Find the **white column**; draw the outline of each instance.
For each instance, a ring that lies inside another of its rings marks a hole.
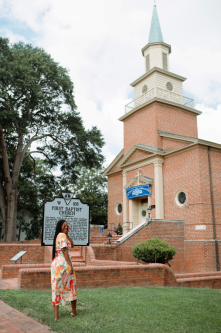
[[[163,193],[163,178],[162,165],[164,161],[163,158],[159,157],[158,156],[154,162],[154,173],[155,193],[155,204],[156,208],[155,209],[156,215],[156,219],[164,219],[164,212]]]
[[[126,184],[126,173],[127,172],[123,171],[123,223],[127,222],[127,214],[126,216],[127,211],[126,202],[127,202],[126,191],[124,187]]]

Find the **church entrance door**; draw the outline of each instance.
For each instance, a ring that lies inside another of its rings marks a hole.
[[[140,198],[139,220],[139,224],[145,222],[146,222],[146,218],[148,217],[147,211],[148,207],[148,197],[144,197],[146,198]]]
[[[133,228],[134,228],[141,223],[146,221],[147,216],[148,202],[148,197],[143,197],[139,198],[129,199],[129,212],[130,222],[133,222]]]

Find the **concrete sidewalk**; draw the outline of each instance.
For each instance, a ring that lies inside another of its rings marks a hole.
[[[50,328],[42,325],[34,320],[25,315],[18,311],[1,301],[0,302],[0,332],[3,333],[24,333],[22,332],[30,333],[34,333],[38,332],[47,333],[51,332]]]

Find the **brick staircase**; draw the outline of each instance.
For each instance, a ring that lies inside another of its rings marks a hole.
[[[105,234],[102,238],[102,234],[100,233],[99,235],[98,233],[96,234],[95,235],[90,237],[90,245],[93,244],[101,244],[105,242],[105,241],[108,242],[108,239],[106,237],[107,233],[105,233]],[[120,235],[112,234],[112,240],[116,241],[117,240],[123,236]]]
[[[85,266],[85,259],[83,254],[85,253],[84,250],[83,246],[82,249],[82,254],[81,252],[81,248],[80,246],[76,246],[75,245],[74,250],[70,250],[70,254],[73,265],[74,267],[75,263],[76,263],[80,264],[77,266]]]
[[[220,289],[221,287],[221,272],[219,271],[214,271],[210,272],[206,272],[179,274],[175,274],[176,279],[178,286],[182,287],[207,288]]]

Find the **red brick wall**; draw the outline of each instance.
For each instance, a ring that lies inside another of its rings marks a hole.
[[[116,267],[115,266],[103,267],[88,267],[76,268],[77,289],[88,288],[100,288],[138,286],[175,286],[177,285],[175,277],[173,273],[166,265],[156,264],[151,264],[149,265],[136,265]],[[20,289],[51,289],[51,273],[49,268],[40,268],[36,269],[21,269],[19,272],[18,284]]]
[[[167,158],[165,158],[163,166],[163,177],[164,199],[164,219],[170,219],[185,220],[185,239],[192,239],[196,224],[202,224],[203,220],[203,217],[201,205],[195,204],[201,202],[201,184],[199,162],[199,148],[193,148],[193,149],[176,154]],[[180,207],[176,204],[175,199],[176,194],[180,189],[184,190],[187,195],[187,200],[184,206]]]
[[[106,260],[105,261],[106,257],[105,254],[103,258],[105,260],[100,259],[99,260],[95,259],[94,249],[90,246],[88,246],[86,252],[86,263],[87,265],[98,266],[115,266],[130,265],[134,265],[134,263],[132,262],[120,261],[110,260]],[[108,245],[107,246],[103,246],[107,249]],[[103,251],[102,251],[103,253],[105,252]],[[109,252],[108,255],[110,254]],[[110,246],[109,247],[110,249]]]
[[[157,148],[162,148],[162,140],[157,131],[159,130],[181,135],[193,137],[197,137],[197,121],[196,116],[191,114],[172,107],[157,103],[153,103],[140,111],[132,115],[124,121],[124,153],[126,154],[131,147],[136,144],[141,144]]]
[[[214,246],[213,237],[214,239],[213,229],[212,210],[210,188],[209,168],[208,159],[208,147],[197,147],[190,150],[177,154],[165,159],[163,166],[164,176],[164,204],[165,218],[185,219],[185,240],[189,242],[185,242],[185,272],[195,272],[216,270]],[[215,212],[217,239],[221,240],[221,183],[220,179],[221,169],[221,152],[211,149],[211,157]],[[187,195],[187,204],[180,208],[175,202],[175,195],[179,189],[183,189]],[[196,225],[206,225],[206,230],[196,230]],[[202,240],[208,240],[206,243]],[[219,252],[221,251],[219,244]]]
[[[151,238],[158,238],[164,240],[176,248],[177,253],[172,261],[170,262],[172,270],[176,273],[185,273],[184,250],[184,222],[169,222],[154,220],[152,222],[137,232],[123,243],[119,245],[112,244],[112,248],[107,246],[96,246],[92,245],[96,259],[114,260],[121,261],[136,262],[137,259],[133,257],[132,252],[132,247],[137,244]]]
[[[1,277],[2,279],[6,279],[17,278],[20,269],[40,268],[50,267],[51,264],[49,263],[45,264],[20,264],[2,265],[1,268]]]
[[[188,273],[203,272],[216,271],[216,258],[215,245],[215,241],[211,240],[202,240],[196,241],[198,240],[192,240],[194,241],[189,240],[184,242],[185,244],[185,272]],[[221,241],[218,241],[219,255],[219,262],[221,268]]]
[[[52,251],[53,247],[51,246],[45,246],[44,249],[45,247],[44,259],[44,263],[51,263],[52,259]]]
[[[173,140],[165,137],[163,137],[162,140],[162,149],[168,152],[169,152],[176,149],[184,147],[190,144],[190,142],[185,142]]]
[[[127,162],[130,162],[135,161],[148,156],[152,154],[141,150],[137,150],[135,153]]]
[[[117,203],[121,203],[123,207],[123,177],[121,173],[119,173],[108,177],[108,223],[114,223],[116,227],[120,222],[122,225],[123,221],[123,212],[121,215],[117,215],[116,211],[116,207]]]
[[[204,278],[198,279],[200,278],[186,280],[182,282],[180,281],[177,286],[179,287],[190,288],[206,288],[217,289],[221,289],[221,279],[217,277],[212,277],[210,278]]]
[[[0,267],[3,265],[7,265],[15,262],[12,262],[9,260],[19,252],[22,251],[29,251],[23,256],[22,261],[23,264],[44,263],[45,249],[45,247],[40,245],[41,244],[26,244],[4,243],[0,243]],[[18,263],[20,263],[20,259],[19,258]]]

